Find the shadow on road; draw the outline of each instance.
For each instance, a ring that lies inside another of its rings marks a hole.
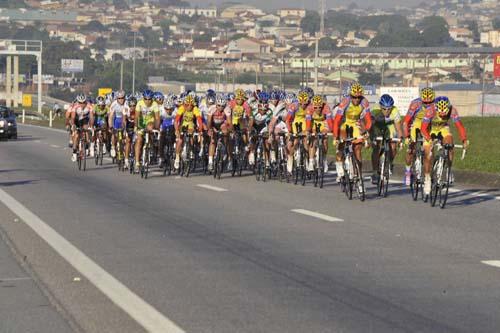
[[[17,181],[14,181],[0,182],[0,187],[10,187],[22,185],[26,185],[33,184],[38,182],[38,180],[21,180]]]

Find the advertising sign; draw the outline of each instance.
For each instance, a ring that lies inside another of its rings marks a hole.
[[[30,94],[23,94],[22,99],[22,106],[25,107],[31,107],[32,105],[32,95]]]
[[[496,54],[495,54],[493,58],[494,63],[494,78],[500,78],[500,53]]]
[[[405,115],[412,100],[419,97],[419,87],[380,87],[380,94],[388,94],[392,96],[395,102],[395,106],[399,109],[401,115]]]
[[[83,69],[84,63],[82,59],[61,59],[61,70],[64,72],[75,73],[79,73],[83,72]]]
[[[112,89],[110,88],[99,88],[98,91],[98,96],[103,96],[103,97],[107,95],[108,94],[112,93]]]

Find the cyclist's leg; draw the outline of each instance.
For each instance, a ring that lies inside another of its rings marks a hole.
[[[138,129],[136,133],[135,150],[135,164],[136,172],[138,169],[140,164],[141,152],[143,144],[144,138],[144,129]]]

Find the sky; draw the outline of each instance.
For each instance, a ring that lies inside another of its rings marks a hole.
[[[274,0],[270,1],[266,0],[234,0],[232,1],[255,6],[264,9],[274,9],[288,7],[294,7],[310,9],[318,9],[319,0]],[[326,8],[342,5],[348,5],[354,2],[360,7],[365,7],[372,6],[376,8],[385,8],[397,5],[416,5],[423,1],[421,0],[355,0],[326,0]],[[206,6],[210,4],[214,4],[218,5],[228,1],[226,0],[190,0],[191,6],[198,5]]]

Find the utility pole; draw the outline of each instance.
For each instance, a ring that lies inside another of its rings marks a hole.
[[[132,93],[135,93],[135,67],[136,49],[136,33],[134,30],[133,48],[133,65],[132,82]]]
[[[385,64],[386,63],[382,64],[381,73],[381,86],[385,85],[384,84],[385,68]]]
[[[318,65],[319,59],[319,39],[323,37],[324,31],[324,20],[325,4],[325,0],[320,0],[319,6],[320,8],[320,15],[321,19],[320,24],[320,31],[318,36],[318,34],[316,35],[315,50],[314,71],[315,71],[314,88],[316,91],[318,88],[318,69],[319,63]]]
[[[120,67],[120,90],[123,90],[123,66],[124,64],[122,59]]]
[[[485,96],[486,77],[486,58],[484,58],[483,60],[483,64],[482,83],[482,93],[481,112],[481,116],[484,116],[484,112]]]
[[[282,57],[282,66],[283,78],[282,83],[283,81],[282,86],[282,90],[285,90],[285,74],[286,76],[285,61],[283,55]]]

